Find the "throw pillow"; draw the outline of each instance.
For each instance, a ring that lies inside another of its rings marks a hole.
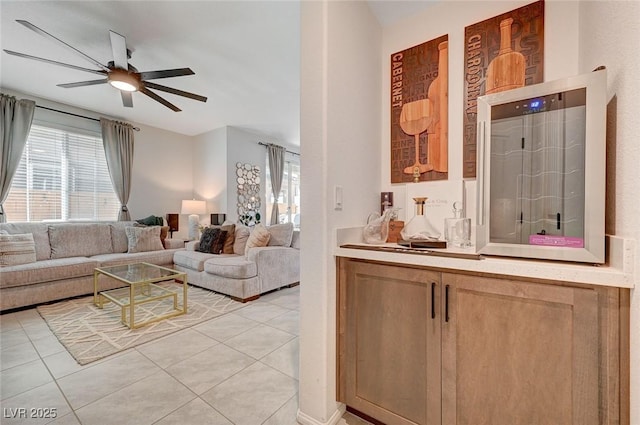
[[[36,262],[36,255],[34,239],[32,233],[24,234],[14,234],[2,233],[0,236],[0,267],[14,266],[16,265],[27,264]]]
[[[164,222],[162,217],[154,216],[155,215],[151,215],[145,218],[136,220],[137,223],[143,224],[149,226],[153,226],[157,225],[159,226],[163,226]]]
[[[282,246],[287,247],[291,246],[294,228],[293,223],[284,223],[280,224],[272,225],[267,228],[271,236],[268,245],[271,246]]]
[[[200,252],[216,254],[221,254],[223,251],[223,249],[227,235],[227,231],[220,228],[221,227],[209,227],[203,230],[198,246],[196,250]]]
[[[210,252],[214,254],[222,254],[223,252],[224,247],[228,232],[226,230],[216,229],[220,231],[218,231],[212,243]]]
[[[245,251],[245,257],[251,248],[258,247],[262,247],[267,246],[271,235],[267,229],[261,224],[257,224],[251,232],[246,244]]]
[[[219,233],[219,229],[208,227],[203,230],[199,242],[198,246],[196,250],[200,252],[209,253],[211,252],[211,248],[214,240],[217,236],[217,233]]]
[[[210,227],[216,228],[220,228],[221,230],[226,232],[226,237],[224,241],[224,245],[222,253],[227,254],[234,254],[234,246],[236,229],[235,224],[225,224],[220,226],[216,225]]]
[[[160,237],[161,230],[159,226],[147,227],[138,227],[131,226],[125,227],[125,231],[128,241],[128,253],[143,252],[160,250],[164,250]]]
[[[141,224],[141,220],[140,220],[136,220],[133,224],[134,227],[148,227],[159,226],[160,228],[160,240],[164,247],[164,242],[168,235],[169,230],[169,226],[164,226],[152,224],[153,225],[142,223]],[[160,217],[155,217],[160,219],[162,218]],[[146,220],[147,219],[142,219],[142,220]]]
[[[233,248],[233,253],[239,255],[244,255],[247,241],[250,235],[250,230],[248,227],[241,225],[236,225],[235,238]]]
[[[169,226],[161,226],[160,228],[161,230],[160,234],[160,238],[161,242],[163,245],[164,247],[164,242],[168,235],[169,230]]]

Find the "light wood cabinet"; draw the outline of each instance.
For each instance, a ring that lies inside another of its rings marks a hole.
[[[416,267],[341,258],[338,262],[338,399],[349,406],[386,424],[492,424],[624,424],[628,407],[620,377],[628,367],[624,362],[628,339],[619,331],[625,327],[624,300],[620,289],[544,282],[533,282],[445,272]]]
[[[439,273],[399,267],[357,262],[351,262],[342,272],[347,285],[341,285],[340,308],[345,320],[340,320],[341,334],[345,337],[341,342],[342,386],[341,395],[349,406],[389,424],[427,424],[440,419],[440,323],[437,319],[439,307]],[[427,391],[439,393],[427,396]]]

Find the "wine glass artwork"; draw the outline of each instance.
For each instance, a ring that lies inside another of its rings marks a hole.
[[[431,112],[432,106],[429,99],[422,99],[413,102],[405,103],[402,108],[399,120],[400,126],[404,133],[414,136],[415,140],[415,160],[414,164],[404,169],[404,173],[413,175],[414,182],[418,182],[421,174],[433,170],[433,165],[420,163],[419,151],[420,145],[420,134],[427,131],[432,122]]]

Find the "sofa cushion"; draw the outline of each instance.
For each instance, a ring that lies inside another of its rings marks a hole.
[[[300,249],[300,232],[299,230],[295,230],[293,233],[292,238],[291,247],[296,249]]]
[[[257,276],[257,267],[255,262],[247,260],[244,256],[235,256],[219,256],[208,259],[204,263],[204,270],[208,273],[223,277],[239,279],[245,279]]]
[[[293,223],[285,223],[281,224],[277,224],[266,227],[271,236],[268,243],[268,246],[279,246],[290,247],[292,240],[294,228]]]
[[[98,266],[98,262],[92,259],[81,257],[71,257],[67,258],[38,261],[34,263],[20,265],[7,267],[0,269],[0,287],[4,288],[21,286],[53,281],[93,275],[94,269]]]
[[[33,234],[29,233],[25,234],[9,234],[4,231],[0,231],[0,267],[4,267],[25,264],[34,263],[36,260],[35,244],[34,243]]]
[[[233,253],[239,255],[245,255],[245,249],[247,241],[250,235],[250,230],[248,227],[241,225],[236,225],[235,237],[233,249]]]
[[[36,253],[36,261],[50,259],[51,255],[51,249],[49,239],[49,229],[48,224],[38,223],[24,222],[22,223],[0,223],[0,230],[4,230],[11,234],[21,234],[32,233],[34,241]]]
[[[160,239],[161,230],[159,226],[145,227],[137,227],[131,226],[129,227],[125,227],[125,232],[128,239],[128,253],[132,253],[163,250],[164,247]]]
[[[173,260],[174,264],[200,272],[204,271],[204,262],[211,258],[215,257],[215,255],[210,253],[204,253],[196,251],[186,250],[181,250],[174,253]],[[221,256],[226,257],[224,254]]]
[[[128,239],[124,228],[132,226],[136,222],[130,221],[121,221],[117,222],[109,223],[110,228],[111,232],[112,246],[112,253],[126,253],[128,249]]]
[[[74,257],[88,257],[94,255],[113,252],[110,227],[105,223],[94,223],[90,224],[78,223],[71,224],[70,223],[49,225],[49,237],[51,248],[51,259]]]
[[[144,262],[157,265],[168,266],[173,264],[173,259],[174,253],[178,251],[178,249],[166,249],[161,251],[152,251],[133,253],[124,253],[102,254],[91,257],[92,260],[96,260],[99,264],[99,267],[103,267]]]
[[[248,252],[251,248],[258,247],[262,247],[267,246],[271,236],[268,230],[261,224],[257,224],[253,229],[247,241],[245,249],[245,256]]]

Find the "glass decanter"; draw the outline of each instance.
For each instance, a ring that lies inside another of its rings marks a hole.
[[[416,205],[416,214],[403,228],[400,233],[403,240],[427,240],[431,241],[438,240],[440,236],[440,232],[432,225],[424,214],[424,207],[425,203],[428,198],[424,197],[417,197],[412,199],[414,200]]]
[[[448,244],[457,247],[467,247],[471,245],[470,241],[471,225],[471,218],[462,218],[462,209],[459,202],[454,202],[453,207],[454,218],[445,218],[444,237]]]
[[[366,244],[383,244],[387,241],[389,229],[389,222],[391,218],[395,213],[395,209],[389,208],[383,212],[382,216],[376,212],[370,214],[367,220],[367,223],[364,228],[363,233],[363,238]]]

